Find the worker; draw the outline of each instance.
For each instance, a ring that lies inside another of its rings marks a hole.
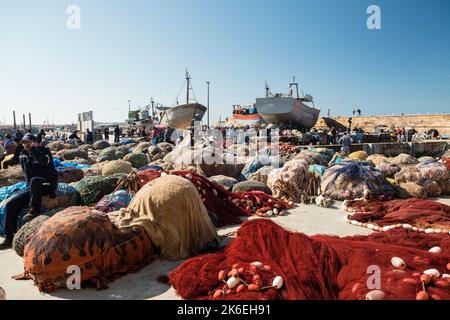
[[[104,139],[107,141],[109,141],[109,132],[110,134],[109,129],[107,126],[104,130]]]
[[[78,136],[77,134],[78,132],[79,131],[75,130],[69,135],[68,139],[71,140],[77,140],[81,141],[81,140]]]
[[[41,129],[37,136],[37,141],[40,145],[45,137],[45,133],[44,129]]]
[[[19,139],[21,141],[24,136],[20,129],[17,129],[15,134],[14,138]]]
[[[114,141],[115,143],[119,143],[120,141],[120,130],[119,125],[117,125],[114,130]]]
[[[94,137],[93,132],[88,129],[86,129],[86,144],[93,144],[94,142]]]
[[[37,138],[31,134],[26,134],[21,141],[24,148],[20,155],[20,164],[22,168],[22,172],[27,182],[27,188],[11,197],[5,205],[5,239],[0,245],[0,251],[11,247],[14,234],[17,232],[19,216],[21,209],[29,205],[30,209],[23,219],[25,223],[31,221],[40,214],[43,196],[48,195],[55,198],[55,194],[58,184],[58,174],[54,166],[52,154],[48,148],[41,146],[37,143]]]
[[[350,154],[350,149],[351,145],[353,142],[352,138],[344,131],[343,134],[343,136],[339,139],[338,144],[342,145],[342,149],[343,153],[347,155]]]

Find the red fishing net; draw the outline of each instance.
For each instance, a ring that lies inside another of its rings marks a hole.
[[[389,201],[373,200],[361,200],[349,201],[347,205],[348,210],[353,212],[350,219],[365,223],[373,223],[381,227],[407,224],[407,227],[412,226],[415,231],[424,232],[428,229],[433,229],[433,232],[448,233],[450,229],[450,206],[437,202],[429,200],[417,199],[407,199],[405,200],[393,200]]]
[[[212,181],[207,178],[190,171],[158,171],[149,169],[137,173],[140,187],[156,178],[160,177],[162,173],[176,175],[189,179],[196,187],[208,211],[214,213],[217,217],[216,226],[223,226],[233,224],[240,224],[242,220],[238,217],[254,214],[262,215],[269,211],[272,215],[274,211],[280,213],[284,210],[291,207],[285,200],[278,199],[259,191],[246,192],[240,193],[235,193],[228,191],[218,184]]]
[[[367,274],[369,266],[376,266],[380,268],[380,289],[385,294],[384,299],[416,299],[416,294],[424,289],[419,279],[423,271],[434,268],[444,274],[450,259],[450,237],[442,235],[427,235],[399,229],[384,233],[376,233],[372,235],[342,238],[327,236],[317,236],[309,237],[304,234],[289,232],[266,218],[245,222],[238,231],[238,236],[226,246],[223,252],[195,257],[188,260],[169,275],[170,282],[181,297],[188,299],[212,299],[217,288],[222,289],[224,284],[217,276],[221,270],[230,270],[230,265],[247,266],[255,260],[271,267],[268,283],[277,275],[283,277],[284,283],[281,289],[267,288],[257,292],[246,289],[238,293],[234,290],[215,297],[226,299],[292,299],[320,300],[325,299],[366,299],[366,294],[372,290],[367,287],[368,279],[373,274]],[[450,283],[443,275],[424,285],[430,299],[450,299]],[[396,269],[391,262],[392,257],[400,257],[407,264],[404,269]],[[443,251],[439,254],[430,254],[427,250],[434,246],[440,246]]]

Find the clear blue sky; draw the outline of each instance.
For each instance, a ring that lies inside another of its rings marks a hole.
[[[232,103],[247,104],[264,94],[264,80],[268,81],[273,92],[286,91],[292,76],[296,75],[302,89],[313,96],[325,115],[329,107],[333,115],[348,115],[356,105],[366,114],[450,112],[450,1],[446,0],[371,0],[297,0],[287,1],[241,0],[168,0],[149,1],[89,0],[44,0],[38,1],[0,0],[0,122],[12,123],[12,109],[19,114],[32,112],[35,122],[41,123],[46,119],[52,120],[52,110],[57,123],[75,122],[77,112],[93,110],[96,121],[121,121],[126,118],[129,98],[133,107],[147,103],[152,95],[156,101],[169,105],[173,103],[184,80],[185,68],[191,71],[196,98],[206,105],[206,81],[211,81],[211,116],[213,120],[230,115]],[[368,30],[366,26],[367,8],[371,3],[381,6],[382,30]],[[81,30],[66,29],[67,8],[72,3],[81,7]]]

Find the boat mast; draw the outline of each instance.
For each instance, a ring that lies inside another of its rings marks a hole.
[[[190,81],[190,76],[187,70],[186,69],[186,73],[187,89],[186,100],[186,104],[189,104],[189,97]]]
[[[290,83],[289,90],[290,90],[292,86],[295,86],[296,87],[296,91],[297,99],[301,98],[299,97],[299,93],[298,84],[295,80],[295,76],[293,76],[293,82]]]

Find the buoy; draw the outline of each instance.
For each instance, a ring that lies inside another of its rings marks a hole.
[[[385,293],[383,291],[379,290],[372,290],[366,294],[366,300],[381,300],[385,297]]]
[[[222,290],[216,290],[213,295],[213,299],[217,299],[221,298],[224,294],[224,291]]]
[[[218,279],[219,281],[223,281],[225,279],[226,275],[226,274],[225,270],[220,270],[222,271],[219,271],[218,275]]]
[[[277,276],[273,279],[272,284],[272,286],[276,288],[277,290],[281,288],[283,285],[283,278],[281,276]]]
[[[442,251],[442,249],[440,247],[436,246],[428,250],[428,252],[436,254],[440,254]]]
[[[240,282],[240,280],[236,277],[230,277],[227,281],[227,286],[231,289],[235,288]]]
[[[416,300],[429,300],[429,296],[427,292],[425,291],[422,291],[418,292],[416,296]]]
[[[1,287],[0,288],[0,300],[6,300],[6,294],[5,290]]]
[[[254,266],[258,268],[262,268],[263,267],[263,263],[258,261],[254,261],[256,262],[253,262],[249,265]]]
[[[432,276],[434,278],[439,278],[440,276],[440,272],[436,269],[427,269],[429,270],[425,270],[424,273],[425,274]]]
[[[397,257],[393,257],[391,260],[391,264],[396,268],[403,269],[407,266],[406,265],[405,261],[401,258]]]

